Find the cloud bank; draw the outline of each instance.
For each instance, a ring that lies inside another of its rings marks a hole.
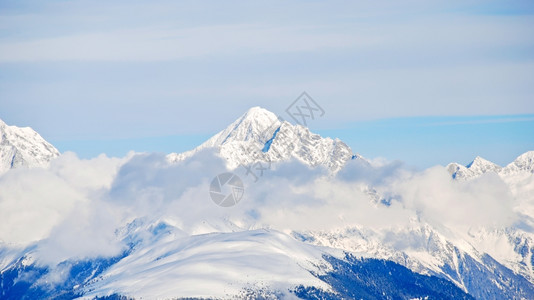
[[[437,226],[465,231],[471,228],[486,227],[495,228],[511,226],[519,219],[514,207],[518,203],[509,187],[500,177],[489,174],[470,181],[454,182],[444,167],[435,167],[422,172],[414,172],[404,169],[399,163],[384,163],[377,165],[352,161],[335,177],[320,168],[311,169],[295,161],[277,164],[256,182],[246,174],[243,168],[228,170],[223,159],[212,150],[207,150],[177,164],[169,164],[163,154],[133,154],[124,158],[109,158],[103,155],[91,160],[78,159],[74,153],[66,153],[51,163],[48,169],[14,169],[0,177],[0,247],[23,247],[36,244],[36,259],[43,264],[56,264],[67,259],[117,255],[127,247],[119,233],[132,221],[142,219],[149,223],[166,222],[182,230],[184,235],[264,228],[272,228],[286,232],[299,231],[335,230],[353,226],[366,226],[375,230],[393,230],[406,227],[415,219]],[[229,208],[219,207],[209,198],[209,184],[216,175],[230,170],[242,178],[245,185],[244,197],[237,205]]]

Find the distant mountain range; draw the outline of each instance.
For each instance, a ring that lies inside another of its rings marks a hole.
[[[502,167],[481,157],[477,156],[473,161],[466,166],[461,165],[457,163],[451,163],[447,166],[447,170],[451,173],[452,177],[456,179],[468,179],[476,177],[489,172],[496,173],[505,176],[518,173],[534,173],[534,151],[528,151],[518,157],[511,163],[504,167]]]
[[[498,176],[521,201],[515,209],[521,213],[521,220],[507,227],[471,227],[467,234],[418,218],[410,219],[407,226],[387,229],[351,224],[332,230],[294,230],[281,232],[276,229],[243,227],[240,221],[227,218],[214,221],[217,225],[209,234],[191,234],[183,231],[178,224],[161,219],[138,218],[116,229],[116,237],[127,247],[120,255],[113,257],[95,257],[63,261],[60,265],[64,271],[60,280],[48,282],[54,269],[35,263],[35,249],[39,247],[39,242],[21,247],[0,243],[0,299],[67,299],[76,298],[121,299],[126,296],[142,299],[201,298],[225,298],[270,299],[295,297],[309,299],[534,299],[534,150],[523,154],[504,168],[477,156],[467,167],[453,162],[445,167],[454,183],[461,184],[485,176]],[[288,123],[265,109],[254,107],[233,123],[198,147],[188,152],[168,154],[166,158],[170,165],[190,160],[202,150],[213,149],[225,160],[230,170],[260,162],[266,164],[296,161],[311,168],[321,167],[334,177],[349,164],[360,163],[371,169],[378,168],[337,139],[325,138],[311,132],[305,127]],[[32,129],[9,126],[0,121],[0,173],[16,167],[45,166],[60,153]],[[385,209],[392,205],[392,196],[384,194],[371,183],[354,187],[368,196],[368,201]]]

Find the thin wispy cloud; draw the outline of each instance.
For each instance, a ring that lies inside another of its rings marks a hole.
[[[500,123],[533,122],[534,120],[534,116],[528,117],[529,116],[523,117],[519,116],[515,117],[514,116],[508,117],[502,117],[499,116],[495,117],[485,118],[483,119],[477,118],[470,120],[454,120],[441,122],[431,123],[427,125],[434,126],[440,126],[461,125],[465,125],[474,124],[472,125],[481,124],[491,124]]]
[[[330,48],[342,48],[351,47],[357,43],[362,43],[347,35],[332,33],[313,33],[319,28],[285,27],[274,28],[270,26],[250,24],[226,25],[177,29],[148,28],[132,29],[108,32],[88,33],[70,36],[58,37],[17,42],[5,42],[0,45],[0,62],[65,61],[158,61],[179,60],[189,58],[211,56],[234,56],[254,54],[258,55],[272,53],[319,51]]]
[[[47,9],[38,8],[31,14],[5,14],[1,17],[8,33],[0,41],[0,62],[63,61],[77,60],[86,61],[156,61],[177,60],[194,57],[261,54],[274,53],[320,51],[339,49],[358,51],[364,56],[369,51],[390,51],[393,47],[398,54],[409,60],[422,59],[426,61],[439,56],[442,60],[455,61],[450,55],[473,58],[493,53],[498,55],[502,48],[517,48],[523,51],[534,46],[534,41],[528,37],[528,28],[532,23],[530,16],[473,15],[436,10],[431,12],[432,17],[415,13],[411,19],[402,19],[403,10],[386,11],[370,16],[364,13],[373,6],[362,7],[348,4],[347,11],[332,9],[341,19],[337,22],[319,17],[317,6],[301,3],[302,7],[289,7],[296,18],[273,21],[266,20],[263,12],[246,8],[240,8],[250,14],[236,20],[228,19],[224,13],[205,20],[201,24],[185,15],[190,11],[195,11],[203,6],[196,4],[169,4],[166,14],[157,9],[159,5],[133,5],[126,3],[112,5],[110,10],[100,4],[87,12],[81,4],[56,4]],[[37,31],[17,34],[15,30],[25,29],[38,22],[43,28]],[[115,18],[120,9],[141,17],[138,19],[122,15],[120,19]],[[55,6],[71,14],[57,14],[50,10]],[[40,16],[40,12],[56,19],[49,20]],[[62,24],[69,27],[61,29],[52,26]],[[158,14],[162,15],[160,19],[154,17]],[[267,9],[271,6],[263,4]]]

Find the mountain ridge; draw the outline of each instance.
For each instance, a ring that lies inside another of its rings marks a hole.
[[[502,167],[494,163],[479,156],[476,156],[475,159],[465,166],[455,162],[447,164],[446,168],[454,179],[469,179],[477,177],[485,173],[495,173],[502,176],[506,176],[519,173],[534,173],[534,151],[527,151],[517,157],[510,163],[504,167]]]
[[[44,167],[53,159],[60,155],[59,151],[51,144],[39,135],[36,131],[29,127],[8,126],[4,121],[0,120],[0,174],[4,173],[11,169],[19,167]]]
[[[447,280],[463,291],[480,299],[529,298],[534,294],[534,235],[529,224],[533,224],[534,210],[530,209],[531,192],[515,193],[525,202],[523,223],[502,228],[470,228],[466,234],[436,225],[415,214],[406,227],[382,228],[348,223],[329,229],[279,231],[254,224],[260,202],[252,202],[252,210],[245,213],[252,223],[238,219],[202,219],[206,209],[200,206],[212,202],[194,203],[201,208],[202,218],[188,233],[179,220],[193,213],[180,209],[168,222],[159,215],[151,219],[138,218],[115,230],[116,237],[128,248],[117,257],[62,261],[59,266],[68,270],[66,280],[51,286],[35,284],[45,282],[56,270],[38,266],[33,258],[39,242],[23,250],[13,252],[0,241],[0,260],[3,264],[0,274],[0,285],[7,288],[0,290],[0,297],[20,293],[27,295],[55,296],[64,292],[81,297],[106,296],[116,292],[130,296],[156,297],[195,296],[225,296],[241,292],[243,288],[274,295],[302,284],[298,294],[305,298],[337,292],[350,292],[350,287],[361,286],[362,282],[352,282],[350,274],[364,275],[372,286],[380,287],[384,277],[403,266],[429,280],[431,285],[437,285],[441,279]],[[261,107],[253,107],[227,127],[196,148],[184,153],[166,155],[167,162],[186,160],[198,151],[215,147],[231,167],[258,162],[283,162],[295,159],[311,167],[324,166],[334,173],[345,166],[348,161],[361,158],[340,140],[322,137],[299,125],[293,125]],[[533,182],[534,151],[528,151],[503,168],[478,156],[466,166],[453,163],[446,167],[455,179],[468,179],[493,171],[513,186],[516,174],[526,178],[519,189]],[[369,201],[374,207],[386,210],[404,204],[393,194],[390,202],[374,201],[375,194],[366,192],[361,198],[343,197],[343,209],[350,208],[353,201]],[[166,185],[158,186],[160,180],[169,178],[169,173],[154,168],[139,188],[160,192]],[[361,188],[363,193],[374,188],[371,184],[355,182],[353,193]],[[204,269],[214,265],[220,266],[212,269],[222,276],[210,278]],[[349,257],[355,257],[379,259],[367,265]],[[22,138],[33,136],[32,129],[22,129]],[[217,285],[208,291],[204,286],[207,279]],[[195,278],[187,277],[187,269],[197,272]],[[168,288],[172,285],[189,289],[187,294],[183,290]],[[387,291],[403,290],[404,286],[396,285]],[[138,193],[134,190],[125,199],[134,199]],[[258,279],[253,276],[261,268],[263,276]],[[114,198],[104,190],[97,193]],[[122,174],[126,180],[132,179],[129,174]],[[436,276],[439,280],[430,280],[427,276]],[[169,275],[162,281],[161,272]],[[371,171],[371,164],[363,173]],[[262,266],[262,259],[270,262]],[[242,274],[244,266],[248,271]]]
[[[314,167],[321,165],[333,172],[338,172],[350,159],[364,159],[359,155],[353,153],[350,147],[339,139],[325,138],[311,132],[308,128],[298,124],[294,125],[280,118],[273,113],[263,108],[257,106],[251,108],[234,122],[199,146],[189,151],[182,153],[172,153],[166,156],[170,162],[180,161],[203,149],[210,148],[216,148],[222,157],[226,159],[229,167],[233,169],[241,165],[249,165],[258,162],[267,163],[285,161],[293,158],[309,166]]]

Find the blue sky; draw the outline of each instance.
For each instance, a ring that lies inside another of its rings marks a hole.
[[[366,1],[13,1],[0,1],[0,118],[9,124],[33,127],[62,151],[73,150],[83,157],[91,157],[103,152],[121,156],[129,150],[170,152],[190,149],[226,126],[252,106],[261,106],[279,114],[303,91],[307,91],[326,111],[325,116],[309,125],[315,132],[343,139],[357,152],[372,158],[377,156],[405,161],[409,165],[423,167],[455,161],[466,163],[477,154],[504,165],[522,152],[533,150],[534,80],[534,4],[530,1],[408,1],[402,3]]]

